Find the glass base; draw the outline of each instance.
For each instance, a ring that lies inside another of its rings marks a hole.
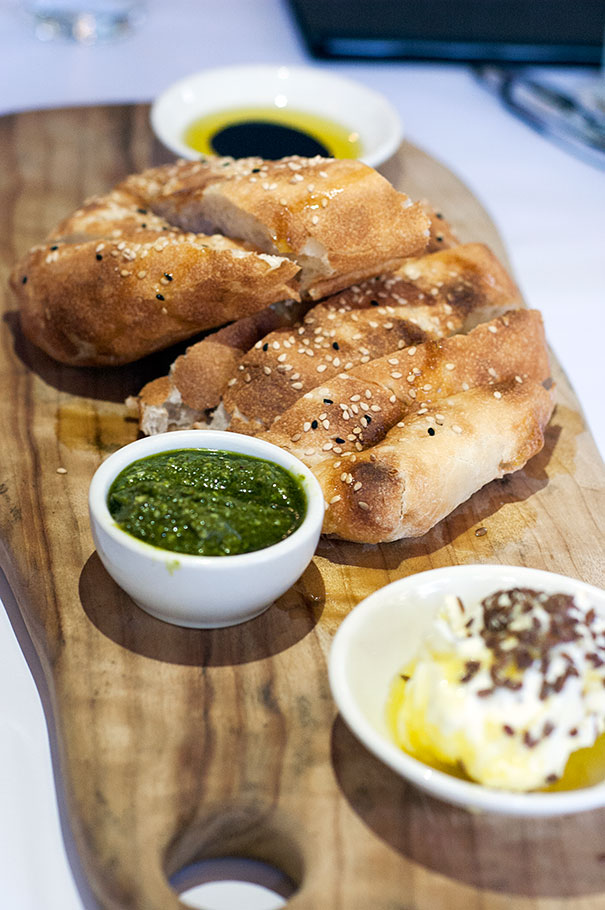
[[[100,0],[84,0],[80,3],[62,0],[34,0],[28,6],[28,11],[34,22],[35,34],[41,41],[50,41],[60,38],[72,40],[82,44],[91,44],[108,41],[127,36],[143,19],[143,4],[139,2],[111,0],[104,2]]]

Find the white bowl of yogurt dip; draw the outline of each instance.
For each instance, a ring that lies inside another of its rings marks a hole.
[[[432,796],[468,809],[520,816],[543,816],[568,814],[605,806],[605,591],[563,575],[516,566],[472,565],[438,569],[403,578],[375,592],[356,607],[342,623],[334,639],[329,658],[330,685],[342,717],[364,746],[392,769]]]

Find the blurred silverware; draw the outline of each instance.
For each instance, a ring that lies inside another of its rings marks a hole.
[[[570,150],[596,166],[605,169],[605,111],[602,115],[598,108],[590,109],[579,98],[527,77],[521,73],[492,66],[475,67],[475,72],[482,83],[496,94],[508,108],[534,129],[566,146]]]

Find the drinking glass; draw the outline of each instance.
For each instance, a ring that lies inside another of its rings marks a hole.
[[[145,4],[140,0],[25,0],[24,6],[27,13],[33,18],[36,36],[42,40],[51,40],[57,38],[67,38],[83,44],[92,44],[127,35],[143,18]]]

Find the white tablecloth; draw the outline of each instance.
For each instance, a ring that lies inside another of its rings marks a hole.
[[[549,340],[578,395],[601,453],[605,455],[604,405],[599,383],[605,298],[605,173],[574,157],[515,119],[477,81],[465,65],[321,62],[323,67],[352,77],[384,93],[403,115],[406,137],[449,166],[483,202],[504,238],[516,277],[528,303],[542,311]],[[98,46],[75,46],[65,41],[39,43],[15,0],[0,0],[0,115],[35,108],[110,102],[148,101],[174,80],[207,67],[239,63],[311,63],[287,6],[279,0],[223,0],[215,4],[193,0],[149,0],[147,19],[130,38]],[[11,910],[76,910],[96,906],[78,869],[68,829],[60,819],[61,785],[54,780],[45,710],[47,703],[40,671],[9,591],[1,592],[7,610],[0,613],[0,905]],[[597,78],[594,70],[549,70],[541,75],[578,86]]]

